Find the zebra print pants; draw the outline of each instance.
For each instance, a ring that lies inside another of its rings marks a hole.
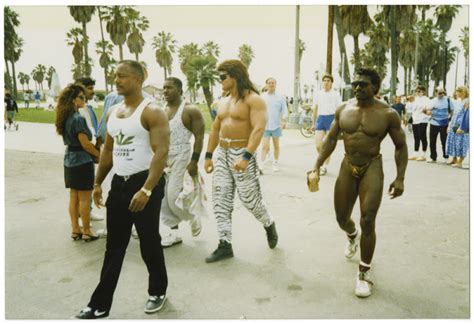
[[[224,240],[230,243],[232,238],[232,214],[234,203],[235,190],[236,188],[241,202],[265,227],[270,226],[273,220],[267,209],[262,197],[260,185],[258,178],[258,168],[255,156],[250,159],[247,170],[243,172],[237,172],[233,167],[234,163],[243,156],[246,148],[235,148],[225,149],[219,146],[217,152],[214,167],[212,187],[212,198],[214,214],[216,218],[219,240]]]

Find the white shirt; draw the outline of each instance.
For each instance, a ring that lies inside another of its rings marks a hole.
[[[315,103],[318,108],[318,115],[334,115],[336,111],[337,107],[338,107],[342,104],[342,100],[338,92],[331,89],[327,91],[323,90],[319,91],[316,97]]]
[[[414,102],[412,103],[412,107],[413,109],[412,114],[413,124],[428,123],[430,118],[430,116],[424,113],[423,114],[423,109],[429,107],[431,103],[429,98],[426,96],[416,96]]]

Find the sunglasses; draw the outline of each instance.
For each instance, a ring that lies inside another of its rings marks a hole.
[[[227,78],[228,74],[219,74],[219,78],[222,82],[223,81]]]
[[[353,88],[362,87],[360,88],[364,87],[366,87],[370,84],[368,82],[362,81],[354,81],[356,82],[352,82],[351,84]]]

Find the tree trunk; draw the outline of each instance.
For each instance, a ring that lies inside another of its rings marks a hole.
[[[8,79],[12,81],[12,80],[9,67],[8,61],[5,57],[5,63],[7,75]],[[10,85],[5,85],[6,88],[11,90],[13,88],[12,84],[8,84]]]
[[[333,36],[334,14],[334,5],[330,5],[328,8],[328,25],[327,46],[327,51],[326,68],[326,72],[332,75],[332,58]]]
[[[167,78],[167,71],[166,67],[162,68],[164,69],[164,80],[168,79]]]
[[[202,87],[204,94],[205,98],[209,113],[212,119],[212,115],[211,110],[212,112],[211,106],[213,101],[212,94],[210,91],[210,90],[209,86],[204,86]]]
[[[119,55],[120,61],[123,61],[123,49],[122,45],[118,45],[119,47]]]
[[[340,52],[341,60],[343,60],[342,64],[344,64],[344,66],[343,70],[344,70],[343,76],[341,76],[344,80],[345,84],[350,84],[351,80],[350,79],[350,74],[348,61],[346,49],[344,39],[344,35],[342,29],[342,24],[340,15],[339,6],[334,6],[334,20],[336,27],[337,34]]]
[[[358,36],[353,36],[354,44],[354,53],[355,69],[358,69],[360,66],[360,51],[359,47]]]
[[[411,90],[412,86],[411,84],[412,78],[412,69],[410,66],[408,73],[409,73],[408,82],[408,86],[407,90],[405,94],[407,95],[411,94]]]
[[[18,96],[17,86],[16,77],[15,65],[13,60],[11,61],[12,69],[12,77],[13,89],[13,93],[16,100]]]
[[[139,61],[139,54],[137,53],[135,53],[135,58],[138,63]]]
[[[391,76],[390,89],[390,93],[392,97],[396,94],[397,78],[397,70],[398,64],[396,52],[397,39],[396,34],[395,7],[391,7],[389,15],[390,27],[391,50]]]
[[[97,6],[98,13],[100,26],[101,35],[102,43],[102,48],[104,54],[106,50],[105,45],[105,41],[103,29],[102,18],[101,13],[100,6]],[[108,69],[106,66],[104,69],[105,85],[105,89],[107,94],[108,92],[108,80],[107,82]]]
[[[84,75],[88,77],[90,77],[91,73],[91,68],[89,67],[88,48],[87,31],[86,22],[83,21],[82,24],[84,37],[83,38],[84,58]]]
[[[408,93],[407,92],[407,69],[408,68],[404,67],[404,94]]]

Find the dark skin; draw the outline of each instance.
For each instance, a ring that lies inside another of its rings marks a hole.
[[[193,152],[200,154],[202,150],[205,128],[205,123],[201,111],[195,106],[187,104],[186,103],[182,115],[182,122],[187,129],[193,133],[195,139],[193,148]],[[172,81],[165,81],[163,88],[163,94],[167,103],[167,110],[168,120],[172,120],[182,102],[181,94],[183,94]],[[194,160],[191,160],[186,168],[191,177],[197,176],[198,172],[198,161]]]
[[[149,132],[150,144],[151,148],[154,153],[150,166],[148,176],[143,186],[147,190],[153,190],[163,173],[167,158],[169,146],[169,129],[167,115],[154,104],[148,104],[143,111],[140,121],[143,127]],[[138,75],[126,64],[122,63],[117,67],[115,81],[117,92],[124,96],[124,106],[110,112],[107,117],[107,121],[111,113],[115,113],[118,118],[129,118],[143,100],[141,89],[143,78]],[[114,140],[108,133],[102,150],[99,164],[94,186],[93,196],[94,202],[97,207],[103,206],[102,193],[102,189],[100,185],[112,167],[113,163],[112,155],[113,153]],[[143,191],[139,190],[134,195],[128,208],[132,212],[139,212],[143,210],[150,199]]]
[[[339,134],[343,131],[343,138],[346,155],[341,165],[339,174],[336,182],[334,196],[336,216],[340,228],[348,234],[354,233],[356,229],[355,225],[351,218],[351,214],[357,198],[359,196],[361,216],[360,225],[362,230],[361,243],[361,261],[367,264],[371,263],[376,244],[375,221],[378,209],[382,200],[383,188],[383,171],[381,158],[373,159],[380,154],[380,144],[388,133],[395,146],[395,159],[397,170],[396,179],[390,184],[389,194],[392,199],[402,195],[404,190],[404,177],[408,159],[408,155],[405,135],[401,127],[400,119],[397,112],[389,107],[385,102],[375,99],[377,87],[371,83],[370,77],[365,75],[356,75],[353,84],[356,99],[350,100],[338,108],[335,115],[335,119],[324,142],[314,167],[317,175],[319,175],[319,169],[328,156],[334,151]],[[360,167],[370,163],[364,175],[357,179],[352,175],[351,168],[347,162]]]

